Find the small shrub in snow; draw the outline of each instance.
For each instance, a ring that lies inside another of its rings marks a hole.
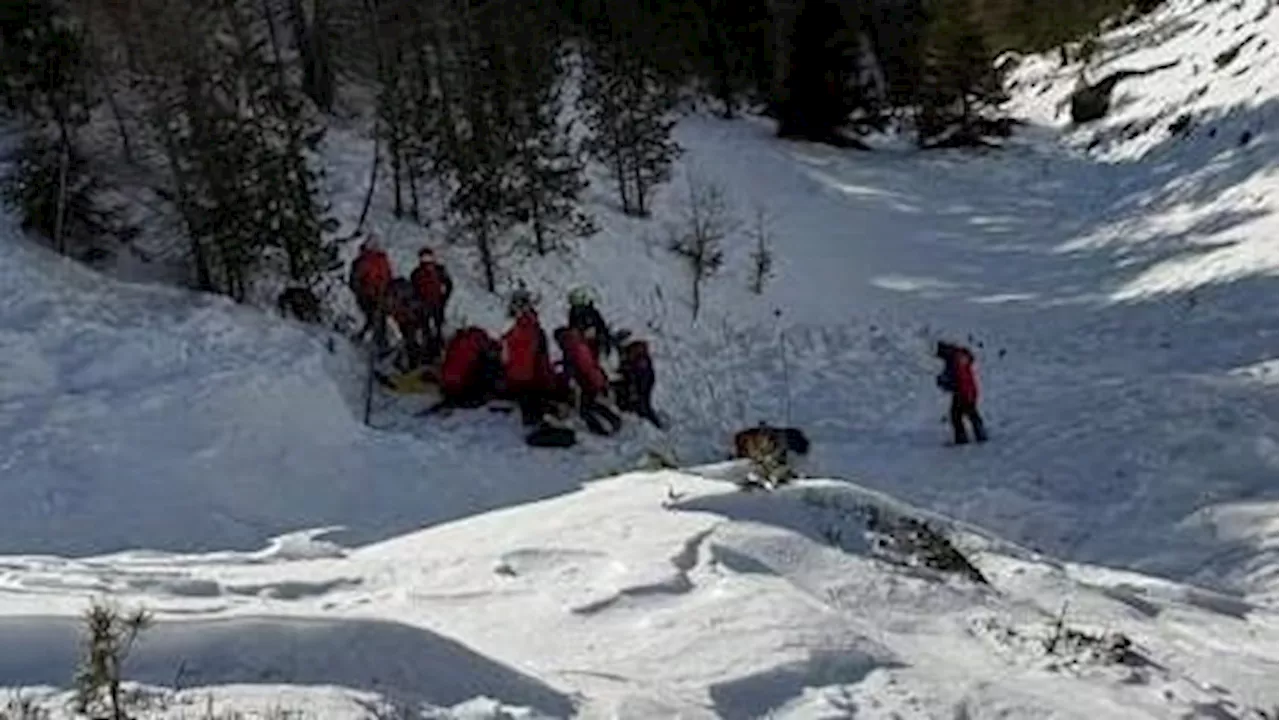
[[[773,266],[774,258],[771,246],[772,240],[767,213],[763,206],[757,206],[754,211],[753,221],[749,234],[754,243],[754,249],[751,255],[751,278],[749,288],[754,294],[762,294],[765,284],[773,276]]]
[[[804,502],[827,513],[821,529],[824,538],[836,546],[845,547],[847,543],[860,539],[868,544],[871,555],[896,564],[926,568],[937,571],[960,575],[978,584],[989,584],[980,571],[941,533],[924,521],[894,512],[873,504],[857,502],[846,504],[832,493],[805,492]]]
[[[1124,634],[1116,632],[1096,634],[1068,626],[1066,620],[1067,605],[1064,603],[1062,610],[1052,626],[1050,634],[1042,642],[1045,654],[1066,657],[1073,663],[1110,664],[1119,664],[1137,666],[1149,664],[1148,660],[1139,654],[1134,648],[1131,640]]]
[[[589,134],[584,144],[587,153],[609,171],[616,184],[623,213],[644,218],[649,214],[648,202],[654,188],[668,180],[673,162],[683,151],[671,136],[676,123],[675,113],[679,98],[677,84],[662,71],[655,35],[661,27],[651,22],[641,22],[641,16],[628,16],[625,8],[604,3],[598,17],[593,18],[584,44],[581,88],[577,104]]]
[[[4,707],[0,709],[0,720],[50,720],[51,714],[48,710],[37,704],[33,699],[23,696],[20,691],[14,693]]]
[[[74,679],[76,709],[79,713],[112,720],[123,720],[127,718],[124,698],[122,694],[123,666],[139,635],[151,626],[152,618],[147,611],[140,609],[126,615],[114,606],[100,602],[94,602],[84,616],[85,641],[83,654]]]
[[[692,278],[691,305],[692,317],[696,320],[701,306],[703,282],[716,274],[724,262],[723,240],[735,230],[737,223],[729,207],[724,188],[691,172],[687,177],[688,194],[685,199],[680,225],[672,231],[668,248],[686,262]]]

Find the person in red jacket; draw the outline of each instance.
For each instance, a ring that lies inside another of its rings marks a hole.
[[[954,434],[954,441],[958,446],[969,442],[964,423],[966,418],[972,426],[975,439],[980,443],[986,442],[987,436],[984,423],[977,409],[979,393],[973,354],[967,348],[946,342],[937,342],[936,356],[944,361],[944,369],[937,379],[938,387],[952,395],[949,415]]]
[[[434,252],[430,247],[423,247],[419,252],[419,264],[411,273],[410,278],[422,307],[424,316],[422,323],[425,332],[426,352],[429,360],[434,360],[438,354],[443,341],[443,327],[446,308],[453,289],[453,282],[445,267],[437,262]]]
[[[443,405],[447,407],[473,408],[483,405],[495,394],[501,372],[499,344],[482,329],[477,327],[466,327],[455,333],[450,340],[444,352],[438,378]]]
[[[374,233],[370,234],[362,245],[359,254],[352,264],[349,281],[349,285],[365,318],[365,324],[356,337],[361,338],[372,328],[376,347],[381,351],[387,348],[387,297],[393,274],[390,261]]]
[[[520,290],[513,294],[508,310],[515,319],[513,326],[502,337],[502,360],[507,395],[519,404],[523,425],[530,426],[540,424],[550,409],[550,396],[554,388],[554,375],[548,351],[546,334],[541,326],[530,295],[527,291]]]
[[[596,358],[593,349],[579,330],[567,327],[560,327],[552,334],[561,349],[566,373],[578,387],[578,411],[591,432],[602,435],[612,435],[621,428],[621,418],[600,400],[608,394],[609,380]]]

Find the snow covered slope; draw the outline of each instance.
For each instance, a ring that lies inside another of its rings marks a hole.
[[[139,645],[130,674],[141,682],[166,685],[181,665],[184,685],[267,684],[338,685],[358,692],[330,698],[320,717],[355,716],[350,705],[376,691],[404,706],[456,706],[473,695],[544,717],[627,718],[815,718],[845,715],[874,718],[1006,717],[1073,718],[1247,717],[1275,701],[1275,618],[1230,598],[1124,573],[1054,563],[954,524],[949,532],[992,583],[990,587],[919,566],[917,556],[887,551],[866,531],[870,507],[884,527],[895,513],[917,512],[842,482],[808,481],[775,494],[744,494],[723,479],[741,471],[731,466],[703,469],[703,475],[669,472],[627,475],[594,483],[578,493],[456,522],[341,554],[322,541],[291,540],[309,558],[229,553],[201,557],[130,553],[85,562],[14,558],[12,574],[25,580],[4,594],[0,644],[25,647],[26,655],[0,659],[0,677],[56,686],[72,666],[73,635],[67,617],[81,606],[75,592],[93,586],[125,603],[146,602],[163,620]],[[196,691],[174,694],[151,689],[153,717],[176,717],[200,701]],[[1119,633],[1133,641],[1127,649],[1054,630],[1059,616],[1067,629],[1101,638]],[[1043,644],[1057,634],[1061,645],[1050,654]],[[255,696],[240,697],[237,707],[253,707]],[[244,691],[222,687],[219,698]]]
[[[1096,232],[1083,234],[1064,250],[1145,247],[1172,255],[1136,274],[1115,296],[1126,299],[1190,290],[1273,272],[1278,261],[1274,209],[1278,64],[1277,6],[1272,2],[1225,2],[1196,0],[1167,3],[1149,16],[1105,36],[1083,77],[1095,84],[1112,75],[1132,71],[1150,72],[1120,81],[1112,94],[1112,109],[1106,118],[1064,132],[1063,143],[1113,165],[1116,181],[1095,209],[1103,217]],[[1027,60],[1014,76],[1015,111],[1034,122],[1054,127],[1069,123],[1069,95],[1082,69],[1078,63],[1063,67],[1044,57]]]

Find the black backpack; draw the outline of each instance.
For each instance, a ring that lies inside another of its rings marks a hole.
[[[541,424],[527,434],[525,439],[527,444],[534,447],[555,448],[567,448],[576,445],[576,434],[572,429],[546,424]]]

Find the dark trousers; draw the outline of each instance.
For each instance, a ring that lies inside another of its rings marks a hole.
[[[980,443],[986,442],[987,436],[984,423],[978,411],[975,403],[970,403],[953,393],[949,414],[956,444],[967,444],[969,440],[964,423],[966,418],[972,426],[975,439]]]
[[[519,391],[513,394],[520,411],[522,424],[527,427],[534,426],[542,422],[550,409],[550,400],[547,393],[541,390],[530,389]]]
[[[445,310],[443,304],[438,307],[426,307],[422,313],[423,341],[424,354],[427,362],[434,362],[439,356],[443,348],[443,341]]]
[[[601,435],[613,435],[621,429],[621,418],[608,407],[602,403],[597,395],[581,392],[579,399],[579,413],[590,432]]]
[[[420,367],[428,361],[426,354],[427,344],[424,337],[424,331],[420,326],[407,324],[401,328],[403,342],[405,369],[412,369]]]
[[[665,429],[663,424],[652,405],[652,398],[653,384],[642,378],[625,378],[613,385],[619,409],[636,414],[660,429]]]
[[[361,338],[372,329],[373,333],[373,339],[375,346],[379,352],[386,350],[388,344],[387,323],[388,319],[385,304],[376,298],[358,297],[357,301],[360,309],[365,318],[365,323],[356,338]]]

